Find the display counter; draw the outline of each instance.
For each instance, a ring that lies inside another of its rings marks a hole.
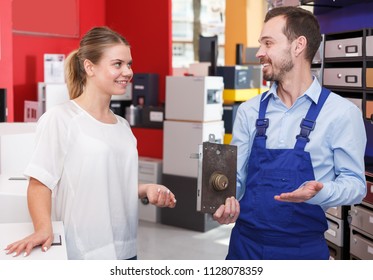
[[[0,260],[67,260],[67,255],[65,237],[63,223],[60,221],[53,221],[53,231],[55,236],[52,245],[48,251],[44,252],[42,251],[40,246],[34,248],[31,252],[29,256],[25,257],[21,254],[15,258],[11,254],[7,255],[4,249],[7,245],[12,243],[25,237],[33,232],[33,227],[32,223],[0,223],[0,233],[1,231],[0,240]]]

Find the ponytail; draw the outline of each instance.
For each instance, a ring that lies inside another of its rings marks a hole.
[[[83,91],[84,87],[86,83],[86,73],[82,64],[78,56],[78,50],[73,50],[67,57],[65,61],[65,75],[67,86],[69,93],[70,99],[74,99],[81,95]]]

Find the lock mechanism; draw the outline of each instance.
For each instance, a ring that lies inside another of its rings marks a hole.
[[[199,152],[198,156],[199,164],[198,175],[197,198],[197,211],[205,213],[214,213],[221,205],[225,203],[226,198],[236,196],[237,156],[237,146],[217,143],[217,142],[213,134],[209,134],[209,141],[203,143],[199,147]]]
[[[220,172],[215,172],[211,175],[210,180],[210,185],[217,191],[221,191],[227,189],[228,185],[228,179],[225,175]]]

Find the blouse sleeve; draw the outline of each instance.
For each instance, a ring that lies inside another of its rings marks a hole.
[[[57,110],[51,110],[46,113],[39,119],[36,131],[35,144],[33,153],[30,161],[24,172],[25,177],[32,177],[38,180],[51,189],[54,189],[60,179],[62,173],[65,155],[66,155],[68,132],[67,122],[63,118],[61,112]]]

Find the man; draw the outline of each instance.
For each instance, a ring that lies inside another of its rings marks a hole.
[[[237,112],[231,144],[238,146],[238,162],[237,187],[239,202],[231,197],[214,213],[214,218],[221,223],[236,223],[232,231],[227,259],[329,259],[329,252],[324,236],[327,226],[324,210],[330,207],[360,203],[366,192],[366,185],[364,167],[364,157],[366,138],[361,112],[354,104],[322,87],[311,73],[311,62],[321,42],[321,36],[317,20],[312,13],[297,7],[281,7],[270,10],[267,14],[259,40],[260,46],[257,55],[263,68],[263,75],[266,80],[273,82],[269,91],[242,104]]]

